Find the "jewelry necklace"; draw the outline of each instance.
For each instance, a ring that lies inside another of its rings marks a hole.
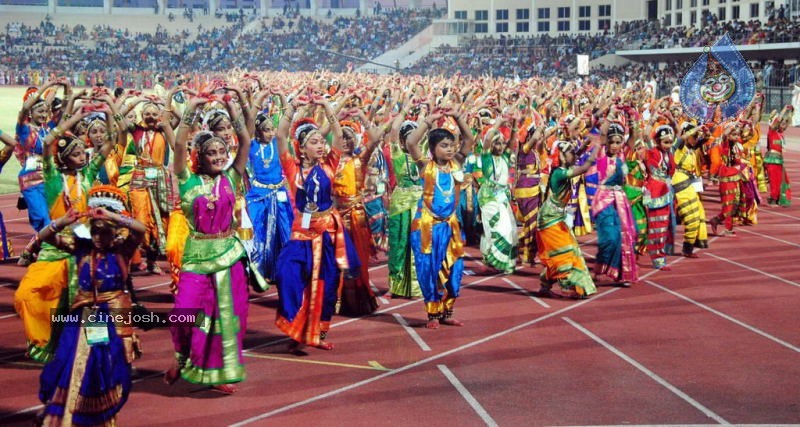
[[[207,208],[210,210],[214,210],[216,207],[215,202],[217,202],[219,198],[220,174],[214,180],[214,185],[213,194],[209,191],[206,185],[206,180],[204,177],[207,175],[201,175],[201,179],[204,192],[207,196]]]
[[[439,181],[439,176],[441,173],[441,171],[437,171],[437,175],[435,184],[437,189],[441,192],[444,197],[445,203],[451,203],[451,195],[453,194],[454,184],[454,179],[452,174],[447,174],[450,182],[448,190],[443,189]]]
[[[409,161],[409,159],[410,155],[406,154],[405,155],[405,161],[406,165],[407,173],[410,179],[416,183],[418,182],[419,178],[420,178],[418,169],[415,164],[413,166]],[[413,173],[412,171],[413,168]]]
[[[264,168],[268,168],[272,161],[274,157],[274,148],[271,143],[267,143],[263,144],[259,144],[259,157],[262,159]],[[267,158],[264,153],[265,146],[270,146],[269,157]]]
[[[82,179],[80,171],[76,172],[74,183],[71,187],[68,183],[67,174],[62,173],[63,187],[64,191],[63,195],[65,204],[65,207],[67,210],[82,199],[82,188],[81,183]],[[74,188],[76,188],[76,192],[77,194],[75,198],[72,197],[72,193]]]

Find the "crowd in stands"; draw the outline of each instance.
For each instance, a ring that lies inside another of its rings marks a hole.
[[[800,20],[776,16],[763,24],[757,21],[745,22],[741,21],[721,22],[712,19],[709,24],[700,29],[692,27],[661,27],[658,21],[634,21],[616,26],[616,33],[609,32],[593,35],[579,35],[552,37],[547,35],[491,38],[487,37],[481,38],[475,37],[458,47],[442,46],[415,64],[409,72],[417,74],[438,74],[447,75],[458,73],[469,75],[488,75],[526,78],[531,76],[552,77],[573,77],[577,75],[576,54],[587,54],[593,59],[618,50],[702,46],[711,45],[727,32],[734,42],[739,45],[766,43],[778,43],[800,40]],[[779,61],[769,61],[762,66],[757,67],[757,77],[764,86],[787,86],[800,78],[800,71],[797,66],[787,66]],[[592,79],[613,78],[624,80],[653,65],[634,64],[629,66],[593,71]],[[678,63],[667,66],[666,71],[659,71],[659,79],[667,91],[677,83],[691,64]]]
[[[243,21],[225,27],[208,29],[199,26],[193,35],[184,29],[181,33],[171,33],[161,26],[154,34],[140,33],[97,26],[90,30],[81,25],[57,27],[47,20],[37,27],[21,25],[8,25],[5,34],[0,35],[0,84],[32,84],[33,74],[49,74],[55,71],[72,75],[75,84],[89,83],[93,74],[104,80],[114,79],[113,74],[121,74],[124,83],[146,86],[148,79],[154,72],[211,72],[229,70],[233,68],[286,70],[290,71],[326,69],[344,72],[355,60],[351,57],[373,58],[403,43],[431,24],[431,12],[392,9],[375,16],[361,17],[338,17],[332,20],[319,20],[307,17],[266,19],[256,32],[243,32]]]
[[[323,69],[341,72],[359,63],[357,58],[376,58],[386,51],[397,47],[428,26],[443,10],[382,9],[378,14],[322,20],[291,14],[264,20],[256,30],[243,31],[247,23],[240,21],[229,26],[172,32],[160,25],[154,33],[135,32],[104,26],[55,26],[49,18],[36,27],[10,23],[0,38],[0,84],[33,84],[37,75],[67,71],[76,84],[119,79],[127,86],[148,87],[155,73],[176,72],[217,72],[233,69],[305,71]],[[643,49],[708,46],[726,33],[738,44],[775,43],[800,40],[800,20],[787,18],[783,13],[773,12],[767,23],[738,21],[720,22],[711,14],[703,27],[662,27],[659,21],[633,21],[616,23],[613,30],[591,35],[475,37],[458,47],[442,46],[405,71],[415,74],[470,75],[568,77],[576,75],[575,54],[587,54],[593,59],[621,49]],[[798,68],[770,62],[759,69],[759,77],[765,86],[785,86],[798,80]],[[627,73],[638,73],[636,65],[618,68],[597,70],[595,76],[625,79]],[[682,74],[671,75],[662,71],[660,75],[664,88],[671,87]],[[685,70],[684,64],[675,64],[676,70]]]
[[[734,43],[738,45],[744,45],[793,42],[800,39],[800,22],[796,19],[776,18],[763,23],[757,20],[720,22],[712,15],[709,24],[702,27],[686,26],[659,28],[655,26],[647,26],[635,32],[630,39],[641,42],[640,48],[648,49],[686,47],[702,47],[711,45],[726,33],[730,36]]]

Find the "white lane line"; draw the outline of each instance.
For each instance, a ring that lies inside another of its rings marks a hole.
[[[24,217],[7,220],[4,220],[5,224],[6,223],[21,221],[28,221],[28,217],[26,216]]]
[[[371,289],[372,289],[373,293],[377,295],[380,291],[371,279],[369,283]],[[382,305],[386,305],[390,304],[390,301],[385,298],[381,296],[377,298],[380,301]]]
[[[275,409],[246,419],[231,425],[231,427],[237,427],[249,424],[297,408],[352,390],[395,375],[443,358],[453,354],[488,342],[564,313],[581,307],[619,290],[621,288],[615,288],[587,299],[553,312],[474,341],[398,368],[361,381],[354,383],[284,406]]]
[[[576,322],[567,317],[562,317],[563,320],[611,352],[636,368],[653,380],[705,414],[705,415],[721,424],[729,425],[730,423],[685,393],[638,362],[588,330]]]
[[[701,308],[727,320],[731,322],[787,348],[796,352],[800,353],[800,348],[767,333],[755,327],[734,318],[724,313],[710,307],[704,304],[649,280],[645,280],[644,282],[670,294],[693,304]]]
[[[393,316],[396,320],[411,337],[423,351],[431,351],[431,349],[413,328],[410,327],[408,323],[401,315],[397,313],[393,313]]]
[[[760,233],[748,230],[743,227],[738,227],[736,232],[742,232],[759,236],[768,239],[776,241],[793,246],[800,248],[800,244],[784,240]]]
[[[551,308],[549,305],[526,290],[509,279],[504,277],[502,280],[522,293],[530,298],[535,302],[545,308]]]
[[[364,318],[393,311],[414,304],[419,304],[423,303],[423,299],[415,299],[404,303],[377,311],[369,316],[358,317],[345,320],[331,325],[331,328],[342,326],[364,319]],[[248,349],[243,350],[244,353],[250,352],[259,349],[287,342],[291,339],[287,337],[254,346]],[[463,285],[462,288],[464,288],[475,285],[499,276],[499,274],[491,276],[488,276],[469,284]]]
[[[250,298],[248,301],[251,302],[256,301],[274,296],[278,295],[277,294],[277,292],[273,292],[273,293],[268,294]]]
[[[11,313],[6,315],[0,316],[0,320],[8,318],[16,317],[17,315],[17,313]]]
[[[800,287],[800,283],[794,282],[772,274],[758,269],[724,257],[722,257],[706,251],[705,254],[719,260],[721,260],[735,265],[753,272],[755,272],[774,279],[778,280],[782,282],[796,287]]]
[[[369,273],[370,272],[381,269],[387,267],[388,264],[380,264],[382,265],[375,266],[368,268]]]
[[[445,365],[439,364],[438,368],[479,416],[480,416],[486,425],[492,427],[497,427],[498,425],[488,413],[469,391]]]
[[[159,287],[167,285],[171,283],[171,281],[166,281],[168,282],[159,283],[143,287],[134,288],[134,290],[138,291],[141,290],[145,290]]]
[[[25,413],[30,412],[43,408],[45,406],[40,404],[35,406],[19,410],[13,413],[0,415],[0,420],[13,417],[17,415],[20,415]],[[133,381],[132,380],[132,385],[137,383],[154,377],[163,376],[166,371],[156,373],[152,374],[139,378]]]
[[[774,215],[788,218],[798,220],[800,220],[800,217],[790,215],[777,212],[767,209],[759,209],[758,213],[765,213]]]

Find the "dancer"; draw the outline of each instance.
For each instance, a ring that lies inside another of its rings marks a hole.
[[[467,155],[473,150],[474,140],[471,130],[461,117],[456,114],[460,106],[451,106],[424,118],[421,124],[407,139],[408,153],[422,171],[423,192],[412,224],[409,242],[413,253],[417,276],[424,299],[428,317],[427,328],[436,329],[440,324],[463,326],[462,322],[453,318],[454,304],[459,294],[463,269],[464,240],[456,213],[459,202],[458,182],[463,181],[462,165]],[[448,130],[434,127],[434,122],[446,116],[451,117],[457,121],[460,132],[460,147],[455,135]],[[426,159],[422,152],[421,139],[427,134],[431,160]]]
[[[741,203],[741,185],[743,165],[740,158],[741,152],[737,147],[741,142],[741,130],[739,124],[736,120],[730,120],[723,125],[723,130],[718,147],[719,159],[714,161],[711,166],[710,173],[719,179],[719,189],[721,204],[720,213],[709,221],[714,234],[718,236],[718,227],[722,224],[725,228],[723,236],[732,237],[736,235],[734,228],[734,219],[737,209]]]
[[[478,197],[483,227],[483,234],[480,247],[484,262],[490,271],[511,274],[515,269],[516,265],[518,237],[516,219],[510,203],[511,198],[509,170],[511,160],[508,148],[509,142],[515,137],[512,130],[507,124],[515,125],[515,119],[504,117],[496,120],[494,126],[485,134],[483,142],[483,153],[481,158],[483,182],[478,193]]]
[[[784,166],[783,151],[786,144],[785,139],[783,134],[788,127],[793,110],[792,106],[786,105],[780,114],[774,114],[769,123],[769,128],[767,140],[767,150],[764,160],[769,186],[768,204],[775,206],[789,207],[791,204],[791,194],[788,173]]]
[[[388,258],[389,280],[389,292],[384,296],[389,297],[397,296],[407,298],[418,297],[422,295],[417,278],[413,252],[408,243],[412,219],[418,202],[422,195],[422,182],[417,164],[411,157],[407,148],[407,138],[420,126],[414,121],[402,121],[403,112],[395,120],[403,122],[399,125],[392,126],[398,130],[391,135],[398,135],[393,140],[398,142],[392,145],[392,157],[397,184],[391,196],[389,207],[388,230],[389,249]]]
[[[674,131],[671,125],[663,124],[654,129],[651,137],[655,146],[647,151],[645,163],[647,170],[647,176],[645,180],[643,201],[647,214],[647,250],[654,268],[669,272],[670,268],[667,264],[667,255],[672,255],[676,222],[673,204],[674,194],[671,183],[671,178],[675,170],[675,164],[672,152],[672,146],[674,142]]]
[[[279,124],[276,135],[281,162],[295,208],[291,239],[280,253],[276,278],[280,303],[276,316],[276,326],[291,338],[290,352],[299,353],[303,344],[331,351],[335,346],[326,340],[332,317],[335,311],[342,275],[349,277],[358,273],[361,267],[356,251],[332,199],[332,185],[342,152],[342,130],[330,104],[321,98],[304,98],[290,102]],[[291,124],[295,108],[309,102],[323,108],[333,139],[331,150],[327,152],[325,138],[313,120],[304,117]],[[294,147],[294,157],[289,149],[290,126]]]
[[[156,264],[157,256],[165,253],[166,243],[166,231],[168,227],[168,219],[173,206],[174,195],[172,193],[171,176],[168,170],[169,152],[173,147],[172,134],[168,121],[162,120],[162,109],[156,100],[150,99],[141,108],[142,121],[129,129],[133,139],[136,152],[136,162],[130,183],[129,198],[134,218],[146,225],[148,230],[143,239],[142,244],[146,258],[146,268],[149,273],[162,274],[161,268]]]
[[[246,201],[248,212],[253,224],[254,242],[251,258],[261,275],[270,282],[274,283],[278,265],[278,255],[290,238],[293,212],[285,179],[280,164],[278,143],[276,141],[274,119],[263,112],[257,115],[255,122],[255,137],[251,145],[249,164],[250,164],[250,189],[247,194]]]
[[[542,126],[537,127],[533,122],[526,132],[523,143],[519,146],[516,184],[514,190],[514,195],[522,220],[522,225],[519,237],[519,251],[520,261],[524,264],[535,265],[537,252],[536,243],[536,225],[541,202],[541,158],[546,157],[544,141],[547,137]]]
[[[225,167],[229,162],[229,151],[225,141],[209,132],[198,132],[192,140],[192,171],[187,167],[189,131],[193,127],[197,107],[208,102],[207,98],[195,97],[188,103],[176,135],[174,171],[179,183],[182,210],[188,221],[190,232],[184,251],[174,306],[176,310],[199,308],[203,322],[193,326],[174,325],[170,327],[176,356],[175,363],[165,372],[164,381],[172,385],[179,377],[193,383],[207,385],[220,392],[230,394],[237,390],[235,384],[244,380],[243,339],[247,329],[248,303],[248,258],[245,248],[235,233],[237,227],[234,206],[248,158],[251,140],[243,122],[238,116],[232,117],[233,126],[239,137],[239,150],[230,167]],[[265,284],[252,282],[257,291],[265,291]]]
[[[368,263],[372,253],[372,237],[363,200],[363,190],[365,186],[365,174],[369,160],[391,123],[383,126],[372,126],[366,132],[367,140],[359,154],[353,153],[362,136],[361,125],[350,120],[340,122],[343,139],[341,156],[333,183],[332,190],[337,209],[356,248],[361,265],[360,273],[355,278],[345,279],[342,285],[340,312],[345,315],[356,316],[369,314],[375,311],[378,305],[370,284]],[[355,114],[364,123],[368,122],[360,108]]]
[[[541,287],[539,294],[546,297],[555,296],[563,296],[577,298],[584,298],[595,293],[596,288],[589,273],[578,243],[571,229],[567,224],[567,209],[572,193],[572,179],[585,173],[591,168],[597,156],[599,145],[596,141],[592,142],[590,156],[582,165],[575,166],[576,156],[576,145],[570,141],[558,141],[553,145],[558,155],[557,163],[550,174],[544,201],[540,209],[537,227],[537,242],[538,256],[544,268],[540,276]],[[554,290],[553,285],[559,283],[560,290]]]
[[[0,141],[5,145],[0,150],[0,173],[8,160],[12,157],[16,141],[11,136],[5,133],[0,128]],[[0,213],[0,261],[10,258],[14,255],[14,251],[8,238],[2,213]]]
[[[696,151],[702,146],[702,142],[706,137],[706,129],[687,120],[681,127],[681,134],[675,146],[674,157],[676,168],[672,178],[672,182],[676,200],[676,209],[678,217],[685,227],[683,244],[681,255],[690,258],[697,258],[693,248],[708,248],[706,217],[699,195],[703,191],[701,174]]]
[[[91,313],[96,320],[105,315],[124,316],[131,311],[131,296],[126,290],[129,260],[146,229],[144,225],[128,216],[125,207],[127,201],[123,191],[109,186],[99,186],[90,189],[88,201],[89,212],[82,214],[73,208],[39,233],[39,238],[62,250],[70,252],[76,260],[78,283],[77,292],[69,309],[74,318],[65,324],[53,360],[44,366],[40,378],[41,386],[39,396],[45,407],[39,416],[44,425],[113,425],[117,414],[125,403],[131,390],[131,363],[141,355],[141,347],[132,325],[99,320],[95,323],[85,323]],[[90,218],[90,238],[86,238],[69,229],[86,215]]]
[[[63,86],[65,97],[70,97],[72,93],[69,85],[64,78],[56,80],[52,80],[46,84],[39,90],[31,87],[26,93],[23,105],[17,117],[16,136],[17,144],[15,150],[17,157],[22,165],[19,175],[19,182],[21,194],[28,212],[29,224],[38,232],[49,223],[50,219],[48,206],[45,194],[42,157],[45,150],[44,140],[56,123],[51,120],[50,101],[45,94],[54,86]],[[20,261],[29,263],[33,261],[32,256]]]
[[[599,185],[592,201],[592,216],[597,230],[598,248],[594,269],[594,277],[604,275],[625,287],[638,280],[638,268],[636,264],[635,245],[637,234],[630,204],[622,187],[624,183],[627,170],[623,150],[626,130],[621,123],[610,123],[605,130],[605,153],[597,159],[596,168],[598,173]]]
[[[37,260],[28,267],[14,296],[15,309],[22,319],[28,344],[28,356],[37,361],[46,362],[52,357],[60,332],[59,328],[51,328],[50,314],[52,310],[61,313],[67,313],[77,289],[77,280],[74,257],[69,253],[58,249],[46,243],[42,243],[40,251],[36,240],[30,249],[31,253],[39,252]],[[60,122],[43,140],[44,150],[42,171],[47,205],[50,217],[58,218],[63,216],[71,209],[84,214],[87,209],[87,195],[94,182],[107,155],[119,137],[119,133],[107,133],[105,143],[91,161],[87,161],[85,141],[76,137],[70,132],[89,112],[82,112],[69,116],[65,114]],[[86,225],[82,223],[76,230],[87,238]],[[114,112],[108,106],[104,113],[110,115]]]

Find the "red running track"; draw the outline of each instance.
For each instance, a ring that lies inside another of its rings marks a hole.
[[[737,238],[714,238],[697,260],[671,256],[672,272],[654,272],[646,259],[640,260],[642,282],[628,289],[600,285],[598,294],[585,301],[533,299],[530,293],[538,288],[538,268],[524,268],[510,276],[464,276],[465,287],[455,309],[465,326],[426,330],[423,302],[399,299],[383,302],[377,314],[362,318],[337,317],[330,335],[335,351],[308,349],[305,357],[287,354],[287,342],[273,324],[276,302],[275,289],[253,297],[246,343],[248,377],[234,396],[226,396],[182,381],[167,387],[160,378],[172,359],[168,330],[139,331],[145,347],[145,357],[135,363],[137,383],[118,420],[123,425],[319,425],[348,426],[477,425],[720,424],[798,424],[800,418],[800,270],[794,264],[800,254],[800,207],[787,208],[761,207],[758,226],[739,227]],[[21,321],[13,314],[13,293],[24,270],[11,264],[0,265],[0,425],[28,425],[41,404],[37,399],[39,367],[25,359]],[[135,285],[147,307],[169,307],[171,302],[166,276],[136,276]],[[16,195],[0,196],[0,206],[16,250],[31,236],[25,217],[14,208]],[[800,155],[791,151],[786,161],[793,182],[800,182]],[[374,265],[370,277],[382,293],[386,288],[386,266]],[[712,187],[705,202],[708,216],[717,214],[720,205]],[[595,251],[594,236],[581,237],[589,263]],[[477,271],[479,263],[470,257],[466,267]],[[477,248],[468,248],[469,256],[479,256]]]

